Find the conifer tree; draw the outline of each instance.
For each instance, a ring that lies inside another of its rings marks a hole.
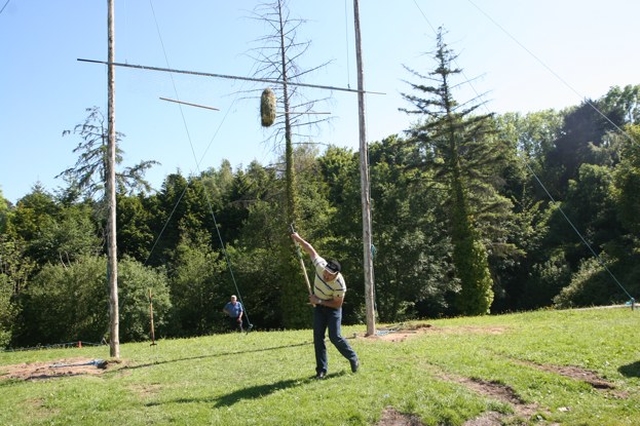
[[[407,68],[412,74],[429,83],[408,83],[417,94],[403,94],[404,98],[414,105],[415,109],[399,109],[409,114],[417,114],[424,118],[408,132],[412,141],[419,146],[422,157],[419,165],[433,170],[433,188],[447,193],[445,209],[451,241],[453,246],[452,261],[455,271],[455,278],[460,286],[455,303],[455,310],[464,315],[475,315],[488,313],[493,299],[493,282],[489,268],[488,253],[479,224],[481,216],[488,221],[496,220],[496,207],[504,211],[509,202],[498,196],[489,179],[489,165],[496,162],[500,151],[492,148],[492,125],[491,114],[480,115],[475,112],[482,103],[470,102],[461,105],[454,99],[452,79],[463,71],[452,66],[457,56],[444,44],[442,28],[437,35],[437,46],[434,56],[437,67],[426,76]],[[489,223],[483,223],[485,230]]]

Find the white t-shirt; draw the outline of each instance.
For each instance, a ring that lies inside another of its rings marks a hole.
[[[323,273],[327,264],[326,260],[320,256],[317,256],[313,261],[315,268],[315,272],[314,287],[313,291],[314,295],[323,300],[329,300],[335,297],[343,298],[347,289],[345,279],[339,272],[333,280],[324,282]]]

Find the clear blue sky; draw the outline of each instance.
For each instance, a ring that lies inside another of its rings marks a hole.
[[[455,95],[459,101],[484,93],[487,109],[497,112],[525,112],[576,105],[585,97],[597,99],[615,85],[640,84],[640,59],[638,53],[640,2],[628,0],[593,1],[589,0],[459,0],[437,1],[415,0],[360,0],[365,88],[386,94],[366,96],[367,141],[375,141],[408,129],[411,119],[397,109],[408,106],[399,94],[409,89],[403,80],[417,81],[402,66],[426,72],[434,68],[430,57],[436,28],[443,25],[448,32],[445,42],[459,54],[457,64],[473,82]],[[53,176],[74,165],[77,157],[72,151],[80,141],[78,136],[62,136],[63,131],[85,121],[87,107],[98,106],[107,114],[107,66],[77,62],[78,58],[107,60],[107,0],[0,0],[0,120],[0,190],[14,204],[38,182],[52,192],[65,183]],[[179,170],[185,175],[218,166],[226,158],[236,169],[256,160],[265,165],[274,162],[279,151],[264,140],[270,135],[260,126],[258,94],[247,96],[246,90],[267,87],[257,83],[116,68],[116,128],[124,134],[125,167],[146,159],[162,162],[146,175],[158,190],[165,176]],[[115,0],[116,18],[115,56],[117,62],[250,77],[255,65],[249,54],[257,39],[265,35],[262,23],[248,18],[257,1],[167,0]],[[290,0],[291,17],[308,20],[298,31],[298,39],[312,41],[301,67],[312,67],[331,60],[330,65],[307,76],[305,83],[357,88],[353,26],[353,0]],[[322,109],[332,113],[332,123],[322,127],[312,141],[359,149],[357,97],[349,93],[308,90],[307,98],[332,97]],[[160,101],[159,96],[221,108],[217,112]]]

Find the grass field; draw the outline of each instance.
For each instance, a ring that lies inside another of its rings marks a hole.
[[[6,352],[0,353],[0,424],[5,425],[454,425],[640,425],[640,311],[625,308],[543,311],[496,316],[449,319],[378,326],[379,334],[365,338],[365,325],[343,327],[343,332],[362,359],[359,373],[352,374],[348,364],[329,343],[330,372],[325,380],[315,380],[311,330],[218,335],[196,338],[120,345],[120,360],[110,359],[108,346]],[[92,360],[107,360],[106,369],[98,368]]]

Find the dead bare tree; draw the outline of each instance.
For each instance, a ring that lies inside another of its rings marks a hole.
[[[286,0],[260,3],[253,11],[252,18],[264,23],[271,32],[256,41],[257,47],[251,50],[250,55],[258,65],[254,76],[267,80],[274,80],[282,83],[271,88],[276,96],[276,114],[274,123],[270,126],[273,130],[268,140],[272,142],[276,151],[280,151],[284,142],[285,177],[286,181],[287,220],[294,223],[298,218],[293,151],[293,145],[304,140],[310,140],[313,136],[312,131],[319,128],[320,124],[326,122],[329,118],[314,110],[315,105],[328,100],[329,96],[311,100],[303,92],[307,88],[289,83],[298,83],[307,75],[329,64],[329,60],[309,69],[298,68],[298,62],[307,52],[311,41],[298,41],[297,30],[306,20],[292,18]]]
[[[271,86],[276,112],[272,120],[262,121],[273,131],[266,140],[272,143],[275,150],[281,153],[284,145],[285,205],[285,219],[288,224],[298,222],[300,214],[294,162],[294,143],[309,143],[313,136],[311,132],[330,118],[314,111],[314,105],[329,100],[329,95],[313,100],[306,97],[304,91],[312,90],[307,86],[298,85],[304,77],[328,64],[329,61],[306,70],[298,67],[299,60],[306,54],[311,42],[299,42],[296,30],[306,21],[292,18],[286,0],[277,0],[258,5],[253,11],[252,18],[265,24],[268,34],[256,41],[257,47],[249,53],[257,65],[254,76],[267,80],[280,82]],[[306,295],[298,283],[299,277],[292,275],[291,279],[283,278],[282,299],[283,324],[287,327],[301,327],[308,326],[305,306]],[[291,263],[295,249],[290,238],[282,239],[281,261],[284,265]],[[283,237],[288,227],[283,226]],[[283,270],[295,270],[295,268],[283,268]]]

